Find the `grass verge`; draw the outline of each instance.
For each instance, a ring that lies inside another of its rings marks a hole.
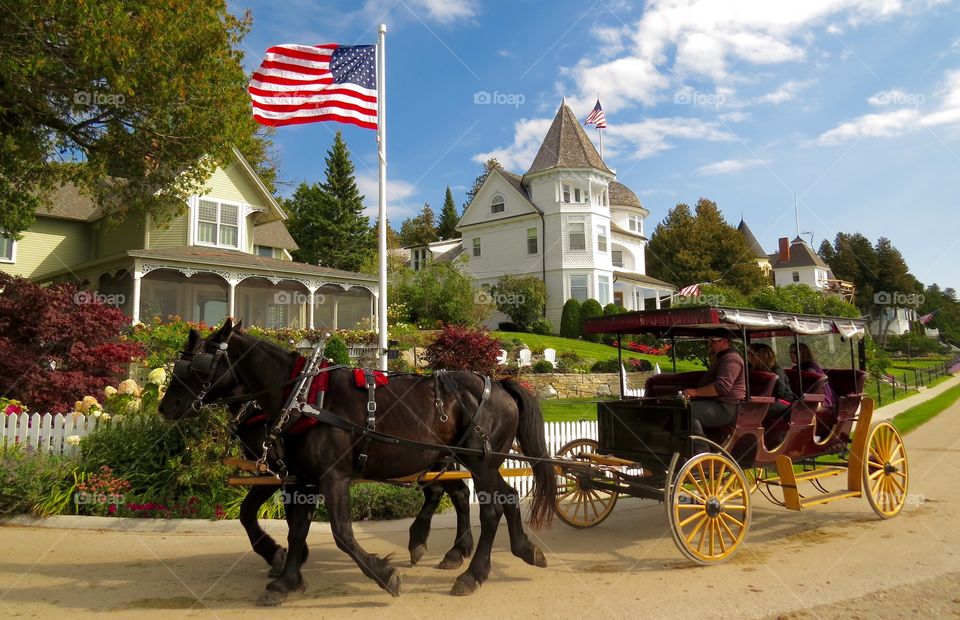
[[[596,420],[597,402],[597,398],[585,399],[556,399],[540,401],[540,405],[543,412],[544,420],[548,422],[591,420]]]
[[[931,419],[952,405],[960,399],[960,384],[927,401],[906,410],[893,418],[892,422],[901,433],[907,433]]]

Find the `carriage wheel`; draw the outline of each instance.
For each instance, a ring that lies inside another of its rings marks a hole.
[[[882,421],[874,425],[869,434],[863,468],[863,489],[871,508],[881,517],[890,518],[899,514],[906,500],[909,477],[908,462],[902,438],[897,430],[890,422]]]
[[[602,522],[613,510],[619,494],[615,491],[609,491],[601,489],[583,489],[575,470],[557,467],[557,494],[555,502],[556,515],[566,524],[578,528],[590,528]],[[567,443],[557,451],[555,458],[577,460],[577,455],[583,453],[595,453],[598,447],[598,442],[592,439],[580,438]],[[593,475],[601,475],[595,469]],[[612,479],[610,473],[604,476]]]
[[[765,474],[764,468],[760,467],[752,467],[745,470],[744,471],[748,489],[751,494],[755,492],[760,487],[760,482],[763,478]]]
[[[681,552],[692,561],[702,564],[720,563],[731,557],[746,537],[751,518],[750,499],[751,486],[742,470],[733,460],[722,454],[696,454],[681,467],[666,502],[669,521],[674,540]]]

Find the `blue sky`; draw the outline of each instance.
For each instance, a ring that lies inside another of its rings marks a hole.
[[[280,43],[374,44],[378,22],[387,23],[388,216],[395,227],[428,202],[438,211],[446,185],[452,186],[459,205],[486,157],[494,154],[508,169],[521,173],[528,167],[563,96],[580,119],[587,117],[598,91],[609,123],[603,139],[606,162],[649,208],[648,233],[678,201],[693,205],[701,195],[716,201],[731,225],[743,216],[767,251],[775,251],[778,236],[795,237],[794,197],[799,205],[801,233],[816,246],[840,232],[861,232],[873,241],[886,235],[904,255],[913,273],[923,282],[959,289],[960,227],[955,213],[960,177],[960,4],[933,0],[809,0],[805,1],[675,0],[668,2],[577,1],[369,0],[365,3],[293,1],[282,3],[231,0],[231,11],[252,10],[254,27],[244,42],[247,69],[254,69],[268,46]],[[278,128],[274,138],[285,196],[300,182],[321,180],[324,155],[336,130],[341,128],[352,152],[362,188],[371,207],[376,200],[376,147],[374,131],[328,123]]]

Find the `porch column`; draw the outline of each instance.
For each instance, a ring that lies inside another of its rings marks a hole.
[[[634,298],[639,304],[638,310],[645,310],[645,290],[638,287],[635,290]]]
[[[231,274],[226,280],[228,284],[228,304],[227,315],[236,321],[235,306],[235,290],[240,281],[235,275]]]
[[[658,289],[654,289],[655,297],[655,306],[657,310],[661,309],[661,305],[660,292]]]
[[[333,301],[332,324],[332,329],[337,331],[338,327],[338,312],[339,294],[333,296]]]
[[[143,275],[139,268],[139,264],[135,262],[133,275],[132,304],[131,308],[132,312],[132,324],[135,325],[140,322],[140,309],[141,287],[141,279]]]
[[[315,301],[316,291],[320,288],[315,285],[311,285],[307,287],[309,293],[308,306],[308,328],[312,330],[315,329],[315,321],[314,317],[315,311]]]

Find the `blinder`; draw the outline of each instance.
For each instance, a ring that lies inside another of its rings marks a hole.
[[[184,352],[183,357],[174,363],[173,375],[181,379],[197,378],[201,383],[203,389],[197,396],[191,408],[198,411],[204,405],[203,400],[214,381],[215,374],[221,359],[227,359],[228,365],[227,373],[233,375],[233,366],[229,362],[227,351],[228,346],[227,342],[221,342],[213,353],[203,351],[192,355]]]

